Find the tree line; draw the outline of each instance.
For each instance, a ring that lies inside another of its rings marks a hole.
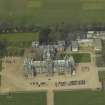
[[[103,40],[102,43],[102,56],[104,63],[105,61],[105,40]]]
[[[47,44],[47,43],[59,40],[65,40],[65,42],[70,43],[70,41],[77,39],[77,37],[82,35],[82,38],[87,32],[88,31],[105,31],[105,25],[100,24],[96,24],[86,25],[88,24],[80,25],[76,25],[61,23],[59,24],[49,25],[45,27],[41,27],[39,31],[40,35],[39,33],[39,40],[40,44],[45,43],[43,44]]]
[[[84,30],[82,31],[91,30],[105,30],[105,24],[100,23],[86,24],[74,24],[76,25],[72,24],[68,23],[69,24],[63,23],[65,22],[58,23],[47,25],[29,24],[28,23],[24,24],[21,23],[19,24],[8,22],[0,22],[0,33],[4,33],[19,32],[34,32],[42,30],[42,28],[48,26],[49,28],[49,26],[56,29],[56,30],[60,28],[62,29],[62,28],[66,27],[68,30],[68,27],[70,31],[79,30]]]

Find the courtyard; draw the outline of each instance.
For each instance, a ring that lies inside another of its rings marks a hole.
[[[76,65],[76,75],[73,75],[75,76],[66,73],[62,75],[56,74],[53,76],[47,76],[42,74],[38,75],[35,77],[25,77],[24,73],[23,62],[23,58],[17,57],[7,57],[3,59],[3,69],[1,73],[1,91],[22,91],[39,90],[46,90],[50,89],[54,90],[71,89],[93,89],[101,88],[101,83],[100,85],[97,69],[96,67],[92,62],[88,63],[80,63]]]

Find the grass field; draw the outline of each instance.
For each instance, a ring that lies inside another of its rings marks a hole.
[[[24,53],[26,47],[27,48],[31,47],[32,40],[33,41],[38,40],[39,35],[37,31],[36,33],[14,33],[4,34],[0,34],[0,41],[4,41],[2,40],[6,41],[5,44],[6,42],[6,47],[4,53],[2,49],[1,53],[1,56],[5,55],[10,56],[17,56],[21,55],[21,57]]]
[[[6,40],[10,42],[24,42],[22,41],[26,42],[29,41],[38,40],[38,33],[11,33],[9,34],[0,34],[0,40]]]
[[[76,24],[82,23],[80,24],[91,23],[105,23],[105,0],[0,0],[0,20],[13,22],[18,23],[29,23],[46,24],[51,23],[62,22]]]
[[[101,91],[88,91],[84,90],[86,91],[72,91],[58,92],[55,93],[55,105],[104,105],[105,103],[105,92]]]
[[[45,92],[32,92],[28,93],[14,93],[7,95],[0,95],[0,105],[46,105],[46,96]]]

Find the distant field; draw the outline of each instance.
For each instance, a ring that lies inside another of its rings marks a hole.
[[[14,93],[7,95],[0,95],[0,105],[46,105],[46,93],[44,92],[35,92],[37,93],[33,92],[29,92],[31,93]]]
[[[25,41],[25,42],[29,41],[38,40],[38,33],[12,33],[10,34],[0,34],[0,40],[6,40],[12,42],[21,42]]]
[[[76,24],[82,23],[80,24],[91,23],[105,23],[105,0],[0,0],[0,20],[7,21],[9,21],[17,23],[30,23],[45,24],[61,22]]]
[[[104,105],[105,103],[105,92],[101,91],[67,91],[63,92],[64,91],[60,92],[56,92],[55,95],[55,105]]]

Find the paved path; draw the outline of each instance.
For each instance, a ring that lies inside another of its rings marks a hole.
[[[101,71],[105,71],[105,67],[100,67],[96,70]]]
[[[47,105],[54,105],[54,93],[52,89],[49,89],[47,92]]]

